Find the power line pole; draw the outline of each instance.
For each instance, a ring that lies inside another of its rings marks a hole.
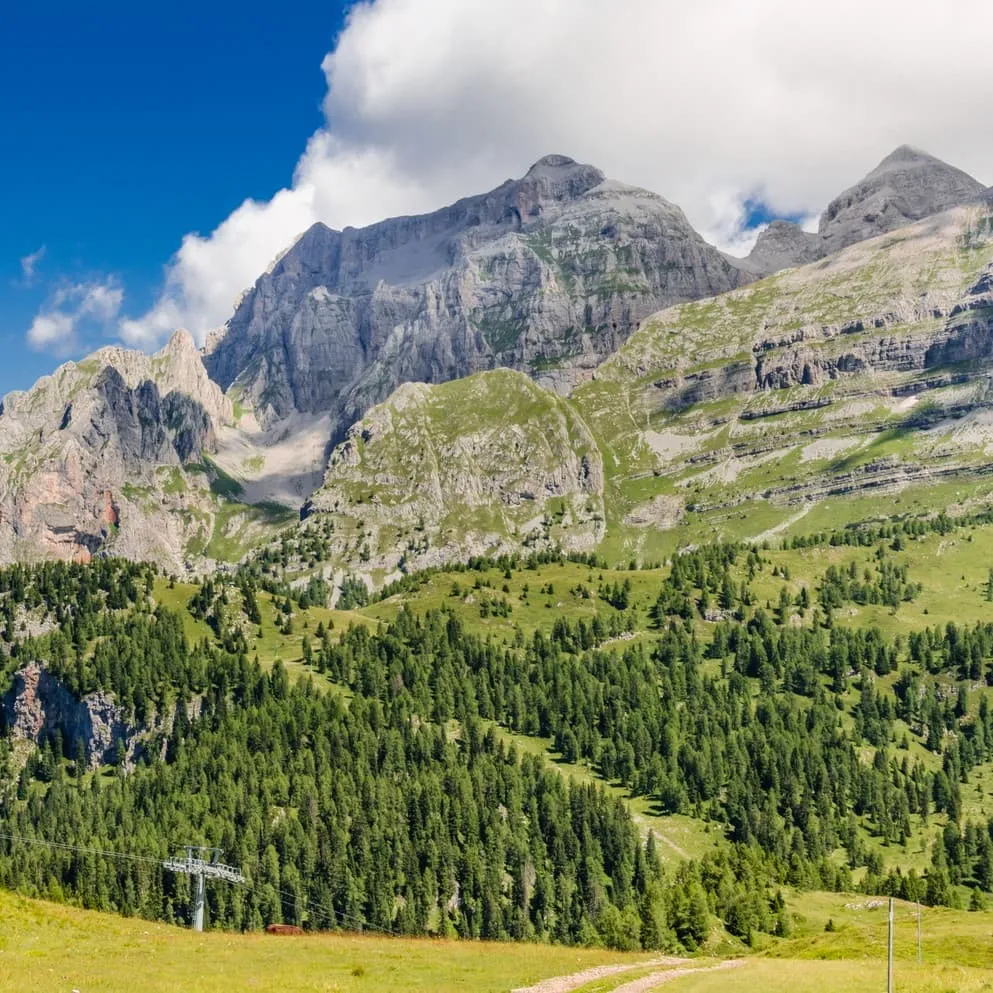
[[[887,989],[888,993],[893,993],[893,972],[894,960],[893,956],[894,934],[894,898],[890,896],[888,911],[888,956]]]
[[[205,898],[205,883],[207,878],[217,878],[233,883],[246,883],[245,877],[238,870],[219,861],[223,853],[221,849],[197,846],[185,846],[187,856],[163,861],[163,866],[166,870],[191,875],[194,885],[194,910],[192,926],[195,931],[202,932],[204,920]]]
[[[917,961],[919,966],[922,962],[922,937],[921,906],[919,900],[917,903]]]

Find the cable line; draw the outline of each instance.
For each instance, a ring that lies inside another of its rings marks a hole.
[[[31,845],[37,845],[57,850],[148,864],[162,867],[165,860],[158,858],[114,851],[85,847],[4,832],[0,832],[0,840],[4,840]],[[393,937],[402,937],[401,933],[390,928],[374,925],[353,915],[337,910],[310,899],[304,894],[277,889],[278,895],[295,901],[302,897],[307,911],[316,910],[321,912],[332,926],[336,926],[339,920],[343,922],[348,921],[362,929],[376,932]],[[257,887],[264,884],[257,882],[251,885]]]
[[[161,859],[144,856],[106,850],[88,848],[36,838],[0,832],[0,840],[7,840],[30,844],[40,845],[54,849],[145,863],[156,864],[161,864]]]

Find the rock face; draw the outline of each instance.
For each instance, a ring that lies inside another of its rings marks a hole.
[[[536,163],[523,178],[428,215],[393,219],[358,230],[335,231],[316,224],[254,285],[204,359],[211,375],[223,388],[239,390],[264,425],[298,412],[331,414],[337,435],[404,381],[442,382],[501,365],[518,369],[559,390],[567,390],[625,341],[644,317],[664,306],[723,292],[751,278],[701,239],[678,208],[657,195],[607,180],[599,170],[562,156],[550,156]]]
[[[701,239],[678,208],[657,195],[609,180],[598,169],[559,155],[542,158],[523,177],[430,214],[339,231],[316,224],[259,279],[202,357],[184,331],[154,357],[112,348],[62,368],[0,404],[0,561],[116,554],[155,561],[173,572],[202,571],[218,560],[236,561],[275,528],[297,520],[301,505],[315,519],[344,521],[334,540],[336,561],[387,575],[403,560],[420,563],[542,542],[586,549],[602,539],[611,501],[622,504],[621,528],[649,529],[692,518],[694,500],[676,486],[657,494],[647,482],[688,458],[711,460],[707,437],[727,430],[695,413],[720,402],[735,412],[735,432],[759,449],[751,427],[771,417],[827,410],[852,382],[872,397],[882,388],[917,390],[916,376],[943,383],[989,361],[990,190],[925,153],[903,146],[827,207],[816,235],[779,220],[764,230],[748,260],[731,260]],[[625,502],[602,474],[634,460],[639,499]],[[722,487],[745,463],[736,453],[734,465],[712,470]],[[623,451],[600,456],[604,437],[618,438]],[[708,492],[712,479],[704,474],[693,487]],[[768,409],[756,398],[783,393]]]
[[[759,236],[756,243],[746,261],[758,274],[765,275],[774,273],[789,267],[806,264],[822,257],[825,253],[822,239],[816,234],[805,231],[797,224],[782,220],[775,220]]]
[[[133,757],[140,733],[127,722],[121,710],[109,695],[97,691],[78,701],[43,663],[31,662],[15,674],[12,687],[2,700],[2,707],[7,729],[11,736],[40,743],[60,732],[65,743],[74,750],[76,741],[82,742],[87,760],[93,768],[113,762],[120,744],[127,759]]]
[[[944,509],[948,497],[929,488],[938,481],[971,480],[987,472],[993,450],[993,409],[989,381],[993,350],[993,212],[987,206],[955,208],[902,229],[898,237],[863,241],[812,265],[787,271],[713,300],[681,306],[655,316],[571,398],[601,446],[604,463],[614,465],[615,514],[608,509],[608,532],[615,546],[624,533],[633,552],[652,547],[652,531],[637,528],[637,509],[653,493],[686,495],[685,532],[762,535],[770,523],[785,528],[824,501],[844,495],[846,503],[833,512],[845,520],[894,512],[870,501],[873,496],[914,487],[914,507]]]
[[[896,149],[861,181],[835,198],[823,212],[818,231],[824,240],[826,253],[833,252],[859,241],[885,233],[951,208],[974,202],[984,190],[984,185],[965,173],[920,150],[905,145]]]
[[[0,560],[43,557],[85,561],[99,550],[109,549],[137,558],[149,558],[171,566],[182,561],[183,525],[172,511],[183,499],[178,492],[189,490],[183,466],[198,462],[214,443],[216,427],[231,419],[231,404],[208,377],[190,336],[181,331],[155,356],[107,348],[79,363],[69,363],[41,381],[28,393],[10,394],[0,406]]]
[[[864,178],[832,200],[821,215],[817,235],[805,232],[797,225],[782,221],[773,222],[760,236],[744,266],[759,275],[769,275],[788,267],[809,263],[851,245],[897,229],[952,208],[978,202],[986,193],[984,185],[967,174],[920,150],[904,145],[895,150]]]
[[[680,545],[714,537],[756,537],[785,530],[819,504],[844,496],[831,521],[892,513],[871,499],[913,487],[913,507],[945,509],[948,490],[933,489],[934,482],[969,481],[989,473],[993,447],[993,205],[950,210],[902,229],[899,237],[873,239],[714,298],[669,308],[643,321],[640,330],[565,399],[514,372],[496,370],[442,386],[407,385],[357,423],[333,453],[324,485],[313,497],[307,528],[333,523],[327,560],[335,570],[359,572],[372,582],[386,581],[401,566],[410,568],[543,545],[605,550],[620,561],[663,558]]]
[[[308,527],[332,520],[334,555],[364,573],[390,574],[399,567],[419,568],[483,554],[496,555],[523,547],[535,550],[556,546],[575,551],[591,550],[603,536],[603,466],[595,440],[568,402],[515,371],[499,370],[438,386],[407,384],[358,422],[332,454],[325,484],[308,504]]]

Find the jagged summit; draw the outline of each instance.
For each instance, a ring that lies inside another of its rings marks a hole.
[[[830,264],[793,268],[819,259],[840,244],[870,237],[958,204],[978,203],[993,191],[923,151],[902,145],[829,206],[817,235],[784,220],[768,225],[747,260],[728,259],[696,233],[678,206],[564,155],[545,155],[518,178],[435,211],[338,231],[316,222],[261,275],[202,353],[182,329],[154,356],[108,346],[0,402],[0,561],[35,556],[70,558],[106,553],[152,558],[175,571],[201,569],[207,556],[231,556],[284,517],[272,507],[320,506],[314,491],[337,441],[343,443],[336,468],[367,444],[365,414],[388,398],[382,438],[402,419],[431,443],[395,449],[354,493],[366,522],[384,484],[422,496],[417,464],[444,463],[434,494],[437,526],[446,520],[456,491],[469,492],[479,509],[498,505],[513,534],[543,517],[534,494],[570,498],[569,521],[582,526],[581,542],[597,542],[605,527],[600,464],[594,450],[576,463],[561,454],[586,430],[567,416],[584,395],[597,401],[582,417],[619,416],[625,453],[657,453],[659,464],[638,462],[630,476],[638,498],[624,511],[624,527],[663,527],[684,515],[683,477],[645,503],[645,481],[685,450],[687,474],[718,454],[701,445],[733,445],[735,465],[754,456],[759,439],[715,431],[728,419],[694,414],[673,434],[667,424],[699,405],[751,394],[738,420],[765,416],[766,392],[830,384],[853,372],[852,389],[864,392],[878,371],[887,397],[892,373],[934,371],[937,385],[947,364],[991,361],[989,231],[976,208],[951,213],[908,234],[845,249]],[[713,298],[783,268],[795,270],[757,289],[694,304],[674,320],[671,305]],[[806,443],[813,466],[848,448],[849,438]],[[907,281],[872,281],[878,259],[887,271],[906,270]],[[701,471],[692,487],[726,481],[724,468]],[[479,373],[470,390],[430,388]],[[528,418],[538,406],[548,414],[538,431]],[[511,396],[518,398],[519,424],[507,419]],[[487,542],[492,519],[484,516],[477,537]],[[542,463],[542,445],[555,438],[554,452]],[[434,422],[437,396],[451,401]],[[436,444],[436,428],[456,440]],[[396,509],[386,500],[381,522]]]
[[[540,171],[555,170],[571,167],[578,165],[577,161],[569,156],[558,154],[549,154],[536,161],[528,170],[526,176]]]
[[[192,334],[186,329],[181,327],[176,329],[172,334],[164,347],[164,353],[173,356],[178,356],[198,353],[198,349]]]
[[[521,190],[533,191],[544,197],[557,201],[578,198],[605,181],[606,175],[595,166],[579,163],[568,156],[553,154],[539,159],[527,172],[521,180],[511,182],[511,186]]]
[[[755,270],[757,274],[766,274],[815,261],[824,254],[821,238],[817,234],[805,231],[797,224],[786,220],[778,219],[773,221],[761,232],[745,262]]]
[[[797,224],[776,220],[763,231],[750,254],[743,262],[744,267],[758,275],[767,275],[782,269],[811,262],[856,243],[905,226],[932,215],[990,197],[990,191],[974,178],[923,150],[904,143],[890,153],[862,179],[830,202],[820,217],[818,234],[805,233]]]
[[[615,350],[647,315],[667,305],[723,292],[752,277],[699,237],[680,210],[657,195],[605,179],[603,171],[561,154],[539,159],[522,177],[428,214],[393,218],[366,227],[338,232],[315,224],[245,295],[220,340],[213,340],[205,360],[211,376],[227,390],[236,383],[265,426],[295,413],[330,414],[339,433],[405,381],[442,382],[496,366],[509,366],[566,390]]]
[[[893,230],[942,211],[975,201],[984,189],[984,185],[962,171],[923,151],[903,144],[887,156],[867,175],[832,201],[821,216],[819,228],[827,252],[832,252],[861,240]]]
[[[0,560],[42,557],[85,560],[112,543],[114,554],[153,559],[176,570],[184,564],[183,547],[195,507],[199,520],[209,521],[212,508],[208,483],[184,470],[214,448],[218,431],[233,419],[232,403],[208,377],[191,334],[179,329],[155,356],[114,346],[105,347],[77,362],[68,362],[24,392],[9,395],[0,411]]]
[[[946,166],[944,162],[924,150],[908,144],[904,144],[899,146],[886,156],[869,175],[875,175],[881,172],[910,164],[933,165]]]

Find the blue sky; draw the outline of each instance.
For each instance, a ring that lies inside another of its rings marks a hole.
[[[288,183],[306,140],[321,124],[326,81],[319,67],[342,24],[344,3],[295,2],[290,17],[278,3],[175,2],[168,5],[121,2],[23,4],[14,0],[0,12],[0,345],[0,394],[29,385],[59,360],[28,348],[24,335],[42,302],[66,283],[113,272],[126,288],[126,309],[134,312],[149,305],[162,278],[162,269],[188,231],[210,231],[247,197],[267,198]],[[31,285],[25,287],[20,260],[45,245]]]

